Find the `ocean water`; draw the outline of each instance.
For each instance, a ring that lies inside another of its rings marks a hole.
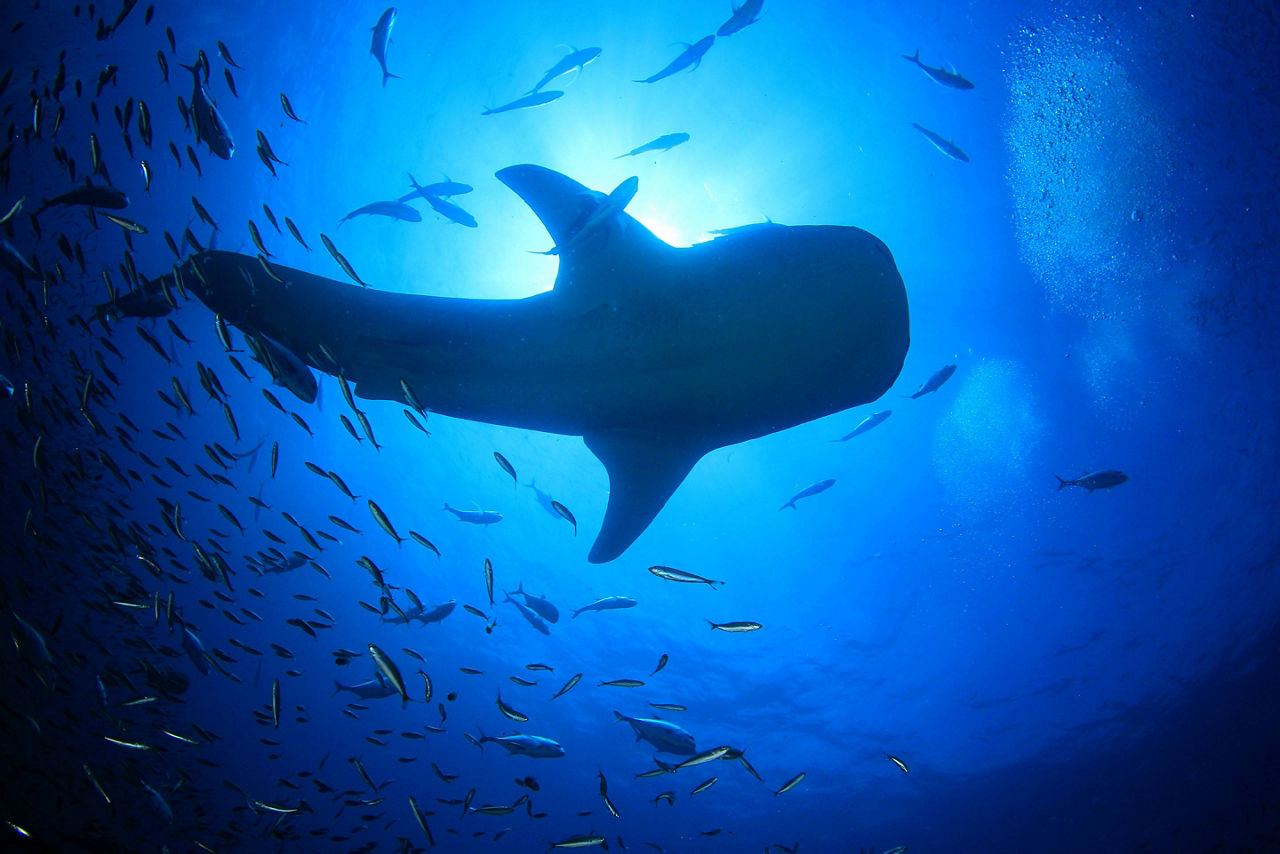
[[[664,852],[1263,852],[1280,850],[1276,281],[1280,22],[1271,4],[765,3],[757,20],[715,40],[698,67],[640,84],[731,18],[726,2],[401,4],[381,68],[370,48],[386,6],[361,3],[138,3],[39,2],[4,7],[0,209],[25,200],[4,228],[0,417],[3,595],[4,851],[546,851],[554,842]],[[610,426],[671,440],[730,432],[749,408],[798,388],[823,417],[778,405],[758,437],[707,448],[645,529],[612,561],[588,561],[609,503],[661,469],[660,454],[614,479],[579,434],[527,429],[526,410],[583,422],[582,376],[622,414]],[[825,234],[769,224],[865,228],[891,251],[910,307],[910,344],[899,372],[854,407],[846,393],[869,369],[847,349],[888,330],[816,288],[831,278],[855,296],[871,286],[860,269],[832,270]],[[676,248],[713,241],[758,266],[707,266],[683,298],[634,242],[641,226]],[[554,169],[582,186],[553,200],[572,213],[557,239],[494,173],[519,163]],[[319,382],[314,403],[297,398],[248,352],[254,333],[276,335]],[[410,179],[467,183],[452,220],[422,197],[407,201],[421,221],[347,213],[410,193]],[[667,721],[725,756],[675,770],[689,754],[659,753],[614,714]],[[183,119],[202,84],[235,143],[224,160]],[[542,88],[565,93],[547,104],[482,115],[525,96],[566,53],[595,46],[599,56]],[[596,319],[562,335],[509,305],[551,290],[563,260],[569,285],[534,302]],[[85,184],[127,193],[124,208],[42,203]],[[145,291],[168,274],[174,306],[130,317],[130,279]],[[380,678],[375,648],[405,685],[370,700],[334,688]],[[506,597],[520,586],[559,609],[543,633]],[[441,336],[411,334],[456,305],[478,306],[476,321]],[[491,740],[520,733],[555,740],[563,756],[531,758]],[[383,291],[473,303],[403,299],[392,312],[363,312]],[[397,623],[415,604],[455,606],[440,621]],[[1128,480],[1095,490],[1058,483],[1109,470]],[[239,274],[204,266],[206,248],[242,255]],[[503,388],[446,415],[453,388]],[[244,308],[251,295],[288,293],[289,310]],[[444,506],[502,514],[495,524],[466,524]],[[723,584],[677,583],[648,571],[657,565]],[[678,369],[690,352],[710,364],[691,385]],[[669,149],[621,155],[675,132],[689,138]],[[370,289],[354,284],[320,240],[323,233]],[[605,597],[629,597],[633,607],[575,612]],[[202,289],[229,319],[226,351]],[[420,413],[397,382],[408,373],[421,390]],[[882,423],[841,443],[868,416],[889,410]],[[936,390],[911,397],[948,365],[956,369]],[[786,248],[804,233],[825,235],[799,254]],[[486,328],[506,311],[527,324]],[[793,307],[819,306],[798,328]],[[809,486],[831,487],[778,509]],[[334,369],[356,387],[349,405]]]

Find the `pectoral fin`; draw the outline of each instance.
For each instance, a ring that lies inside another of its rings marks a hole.
[[[590,563],[603,563],[615,559],[640,536],[706,450],[661,436],[635,431],[618,431],[584,435],[587,447],[605,464],[610,480],[610,495],[601,530],[588,556]]]

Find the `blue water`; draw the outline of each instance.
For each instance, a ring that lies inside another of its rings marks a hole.
[[[760,20],[714,44],[698,69],[639,85],[730,15],[726,3],[401,4],[384,85],[369,46],[381,4],[213,3],[138,5],[108,39],[94,36],[120,9],[45,2],[6,7],[3,208],[27,199],[3,236],[51,278],[6,275],[0,368],[17,392],[1,399],[5,649],[3,845],[41,851],[395,851],[427,848],[408,799],[422,807],[439,851],[539,851],[577,835],[602,835],[611,850],[874,852],[1175,852],[1280,850],[1276,436],[1278,20],[1268,4],[1073,6],[1060,4],[766,3]],[[911,302],[911,346],[899,379],[880,401],[707,454],[632,548],[607,565],[586,561],[610,494],[607,472],[580,440],[429,414],[425,438],[391,401],[361,400],[381,449],[349,436],[338,416],[354,419],[335,378],[322,374],[317,404],[301,404],[241,352],[249,382],[228,363],[208,309],[191,299],[166,318],[76,324],[107,298],[103,269],[123,291],[124,232],[77,206],[30,212],[90,173],[90,132],[136,223],[131,257],[146,278],[173,266],[163,232],[253,256],[252,219],[276,263],[347,281],[318,238],[327,233],[364,280],[381,290],[471,299],[518,299],[552,288],[558,264],[542,224],[493,174],[512,163],[542,164],[603,193],[638,175],[628,213],[674,246],[709,240],[714,229],[759,222],[864,227],[891,248]],[[757,772],[723,759],[646,779],[654,754],[612,712],[678,722],[704,748],[733,745]],[[408,172],[424,183],[452,178],[476,189],[457,198],[479,227],[453,225],[418,201],[422,222],[341,217],[364,204],[408,193]],[[174,99],[191,100],[190,61],[208,55],[211,92],[237,143],[233,158],[220,161],[184,127]],[[481,116],[527,92],[569,47],[601,47],[600,59],[546,87],[566,94],[547,106]],[[332,686],[374,678],[369,643],[399,664],[411,702],[335,695]],[[389,625],[362,556],[379,566],[398,605],[459,603],[439,625]],[[465,739],[522,732],[559,741],[564,757],[534,760]],[[520,584],[557,604],[561,619],[540,635],[502,596]],[[131,123],[132,157],[112,113],[130,98],[148,103],[156,141],[147,151]],[[1130,477],[1112,490],[1057,489],[1056,479],[1112,468]],[[923,62],[963,73],[972,91],[942,87],[901,57],[919,48]],[[241,436],[198,384],[197,361],[217,373]],[[282,576],[254,570],[270,548],[315,559]],[[664,564],[726,582],[715,588],[659,580],[647,567]],[[203,675],[181,647],[184,622],[221,667]],[[193,546],[226,555],[229,585],[199,573]],[[669,151],[613,158],[673,131],[691,138]],[[268,225],[262,204],[294,220],[312,251]],[[441,506],[499,511],[498,525],[464,525]],[[634,597],[632,609],[570,614],[606,595]],[[578,529],[537,503],[531,483],[572,510]],[[254,153],[258,129],[284,162],[273,176]],[[958,370],[937,392],[904,400],[945,364]],[[968,163],[940,152],[911,123],[955,141]],[[894,412],[867,434],[833,445],[868,414]],[[779,512],[792,494],[830,477],[835,486]],[[155,667],[186,677],[166,693],[146,681]],[[205,445],[242,452],[259,451],[218,469]],[[405,543],[378,530],[367,500],[383,508]],[[331,536],[312,548],[282,513]],[[59,253],[58,233],[82,247],[86,270]],[[263,398],[264,387],[305,420],[310,434]],[[731,635],[706,624],[750,620],[762,630]],[[470,806],[517,804],[511,815],[462,814]],[[337,471],[358,501],[305,467]],[[176,377],[196,413],[169,407]],[[193,194],[221,226],[216,234],[194,214]],[[238,64],[232,96],[218,39]],[[77,162],[74,183],[54,156],[59,145]],[[171,355],[169,365],[131,327],[141,327]],[[51,94],[63,49],[68,87]],[[272,680],[280,680],[280,721],[272,724]],[[497,695],[530,721],[502,717]],[[48,660],[14,614],[42,635]],[[120,67],[97,98],[98,72]],[[305,125],[283,115],[282,91]]]

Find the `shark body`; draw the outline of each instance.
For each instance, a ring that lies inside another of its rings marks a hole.
[[[182,272],[187,287],[230,324],[269,337],[317,369],[346,376],[360,398],[405,401],[404,384],[433,412],[476,421],[581,437],[609,471],[610,493],[603,523],[588,559],[596,564],[616,559],[643,532],[699,459],[712,450],[765,435],[878,399],[898,377],[910,341],[906,291],[890,251],[878,238],[856,227],[775,227],[742,231],[687,248],[671,247],[622,210],[609,226],[573,239],[607,197],[551,170],[522,164],[496,174],[533,209],[563,252],[554,290],[519,300],[476,300],[405,294],[361,288],[276,264],[271,267],[287,285],[270,278],[256,257],[210,250],[191,257]]]

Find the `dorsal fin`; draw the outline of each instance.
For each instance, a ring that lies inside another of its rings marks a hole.
[[[651,280],[644,272],[662,255],[676,251],[624,211],[618,212],[609,222],[600,224],[591,234],[577,235],[606,197],[555,171],[532,165],[517,165],[500,170],[496,176],[521,197],[539,218],[556,244],[560,263],[555,290],[569,299],[589,304],[611,297],[635,282]],[[609,292],[600,294],[594,284],[608,285]]]
[[[600,532],[588,555],[591,563],[607,563],[622,554],[644,531],[707,449],[676,439],[635,430],[612,430],[604,432],[589,432],[583,437],[587,447],[605,466],[609,476],[610,490],[607,508]]]

